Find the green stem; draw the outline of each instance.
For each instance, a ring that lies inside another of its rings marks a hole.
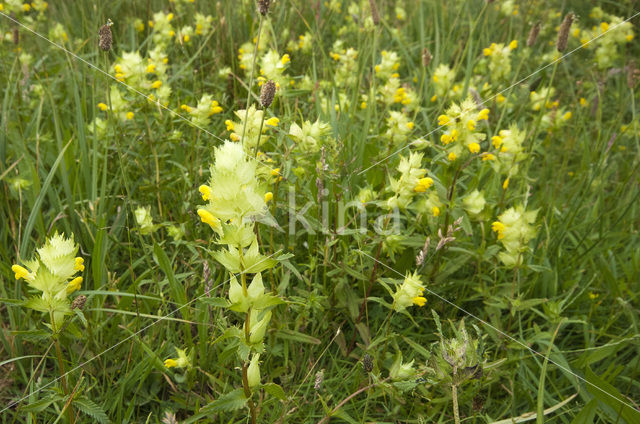
[[[64,363],[62,357],[62,351],[59,342],[58,338],[58,334],[55,323],[53,311],[50,311],[50,316],[53,333],[52,337],[54,342],[58,364],[59,368],[60,378],[63,390],[65,395],[69,395],[68,387],[66,381]],[[73,424],[75,423],[75,419],[73,411],[72,402],[70,398],[68,401],[67,415],[70,423]]]
[[[261,31],[263,23],[263,18],[261,14],[260,17],[258,32],[256,39],[256,43],[254,48],[254,52],[252,60],[252,65],[250,71],[249,69],[250,75],[248,90],[247,99],[245,107],[245,117],[243,125],[242,136],[241,140],[244,146],[245,141],[244,140],[246,129],[248,116],[249,106],[251,99],[252,90],[253,78],[258,51],[258,48],[260,40]]]
[[[457,393],[457,386],[454,381],[454,383],[452,383],[452,398],[454,419],[456,424],[460,424],[460,419],[458,402]],[[456,374],[456,369],[454,366],[454,379]]]

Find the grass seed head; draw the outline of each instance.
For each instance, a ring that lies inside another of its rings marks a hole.
[[[257,0],[258,5],[258,9],[261,15],[265,17],[268,12],[271,4],[271,0]]]
[[[369,0],[370,7],[371,11],[371,16],[374,24],[377,25],[380,23],[380,16],[376,5],[375,0]]]
[[[104,51],[108,51],[111,49],[113,40],[112,35],[111,26],[113,23],[109,18],[108,22],[99,29],[99,45],[100,49]]]
[[[562,52],[566,50],[568,42],[568,38],[572,23],[575,19],[575,14],[570,12],[565,16],[563,21],[559,29],[558,33],[558,37],[556,46],[558,51]]]
[[[77,309],[82,310],[84,307],[85,303],[87,299],[85,295],[80,295],[73,300],[71,307],[72,310]]]
[[[263,109],[267,109],[272,103],[274,99],[276,89],[276,85],[274,81],[270,80],[263,84],[260,93],[260,103]]]
[[[541,24],[540,22],[536,22],[532,27],[529,33],[526,44],[528,47],[532,47],[536,42],[541,28]]]
[[[424,67],[428,67],[433,57],[429,49],[425,47],[422,52],[422,62]]]

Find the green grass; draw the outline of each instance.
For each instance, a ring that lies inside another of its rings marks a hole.
[[[281,119],[263,148],[285,179],[268,187],[275,194],[269,210],[281,228],[257,225],[262,254],[293,255],[263,274],[265,287],[285,302],[275,307],[260,360],[262,384],[275,383],[285,391],[281,400],[274,385],[254,392],[259,422],[318,422],[332,413],[331,422],[453,422],[451,384],[424,373],[434,364],[441,335],[450,338],[462,319],[471,335],[482,340],[483,375],[456,387],[462,422],[487,423],[537,411],[539,423],[640,423],[640,234],[640,134],[636,105],[638,90],[627,85],[627,66],[640,52],[637,37],[621,46],[610,67],[597,68],[594,47],[582,49],[537,73],[554,58],[556,28],[569,10],[580,16],[574,25],[589,29],[604,19],[590,18],[591,2],[519,1],[518,15],[504,15],[499,2],[377,1],[382,19],[378,26],[361,25],[370,14],[369,1],[362,1],[357,15],[329,8],[329,2],[279,0],[270,10],[269,48],[292,56],[285,75],[297,83],[281,88],[267,114]],[[86,264],[81,292],[88,298],[82,317],[74,314],[60,338],[69,387],[79,389],[72,403],[77,422],[160,422],[168,411],[181,422],[250,422],[245,405],[224,396],[243,387],[237,341],[224,337],[229,327],[243,324],[241,316],[220,306],[218,299],[228,297],[228,273],[210,254],[219,248],[195,212],[203,203],[197,188],[207,182],[215,148],[229,137],[224,122],[245,106],[250,75],[239,67],[238,48],[257,35],[259,16],[252,1],[193,2],[141,1],[77,2],[52,2],[39,20],[35,12],[16,14],[18,22],[34,17],[33,29],[47,37],[57,22],[67,31],[69,54],[21,28],[17,47],[9,36],[0,42],[0,301],[0,408],[21,400],[0,415],[2,423],[68,422],[58,360],[42,314],[18,305],[34,291],[12,275],[11,265],[28,258],[56,231],[74,235]],[[174,28],[193,24],[195,12],[213,16],[212,32],[167,45],[170,113],[121,86],[120,91],[136,118],[123,121],[96,108],[116,81],[77,59],[75,55],[113,75],[113,65],[124,52],[139,50],[143,56],[154,46],[149,26],[139,33],[132,25],[136,17],[146,23],[159,11],[175,13]],[[503,191],[504,177],[482,161],[449,163],[437,117],[486,81],[491,90],[479,93],[490,110],[489,122],[477,125],[487,136],[481,151],[489,151],[491,136],[515,123],[524,131],[527,156]],[[417,150],[409,143],[432,131],[422,164],[436,181],[432,189],[444,200],[453,183],[456,191],[437,219],[413,207],[402,212],[402,226],[395,240],[374,232],[373,221],[386,212],[389,178],[398,178],[399,158]],[[398,53],[400,82],[415,92],[417,106],[403,112],[416,128],[397,144],[385,137],[389,112],[403,110],[402,105],[372,101],[370,94],[385,83],[374,75],[384,49]],[[537,211],[536,232],[520,267],[506,268],[497,256],[504,249],[490,228],[499,215],[518,203]],[[531,84],[540,79],[539,88],[554,87],[561,108],[573,115],[561,128],[544,128],[540,122],[550,109],[532,110],[528,101]],[[427,289],[425,307],[411,306],[406,313],[390,313],[395,284],[416,269]],[[302,152],[288,133],[291,124],[318,119],[330,125],[324,152]],[[515,38],[520,46],[511,53],[511,73],[493,82],[481,50],[493,43],[508,43]],[[180,118],[182,103],[194,106],[203,94],[211,94],[224,109],[202,130]],[[349,208],[342,224],[339,203],[355,200],[365,186],[376,192],[367,206],[367,232],[338,231],[343,224],[360,221],[359,208]],[[358,51],[349,85],[334,76],[340,63],[331,57],[336,39]],[[450,91],[433,102],[433,72],[440,63],[450,65],[461,94]],[[419,374],[402,383],[387,380],[396,351],[413,363]],[[475,189],[483,190],[488,203],[480,219],[472,219],[460,200]],[[636,13],[633,1],[596,2],[606,13],[626,18]],[[97,49],[97,32],[108,18],[113,19],[114,46],[108,53]],[[192,352],[191,369],[164,368],[163,360],[175,357],[175,347]],[[460,217],[464,218],[455,240],[436,252],[438,233]],[[133,211],[150,205],[156,230],[143,235]],[[292,189],[297,211],[303,210],[313,232],[290,219]],[[286,50],[308,31],[314,40],[310,52]],[[536,45],[525,48],[529,27],[538,20],[544,25]],[[424,266],[414,263],[428,236],[432,240]],[[434,55],[431,64],[424,68],[420,54],[425,46]],[[373,372],[365,373],[361,363],[365,353],[373,357]],[[7,16],[0,16],[2,35],[16,27]],[[107,121],[102,135],[91,127],[96,115]],[[491,97],[510,86],[504,106]],[[184,229],[179,240],[170,235],[170,224]],[[34,58],[25,68],[18,58],[23,51]],[[395,5],[405,8],[406,20],[396,18]],[[372,383],[373,387],[336,406],[355,392]],[[540,416],[575,393],[573,401]],[[324,371],[320,390],[314,388],[318,371]],[[569,51],[581,44],[570,36]],[[368,95],[367,108],[359,109],[364,95]],[[341,108],[322,108],[325,100]],[[227,66],[233,78],[218,73]],[[399,149],[403,150],[362,173]],[[300,84],[307,75],[311,88]]]

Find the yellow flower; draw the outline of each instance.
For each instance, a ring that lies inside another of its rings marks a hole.
[[[448,160],[451,161],[455,161],[457,158],[457,154],[456,156],[455,152],[450,152],[448,156]]]
[[[505,230],[505,225],[499,221],[496,221],[492,223],[492,229],[493,231],[498,233],[498,239],[503,239],[505,236],[504,232]]]
[[[271,201],[273,197],[273,193],[271,192],[267,192],[264,196],[265,203]]]
[[[190,113],[192,109],[191,108],[191,107],[185,104],[183,104],[179,107],[183,110],[189,113]]]
[[[177,360],[175,359],[167,359],[164,361],[164,365],[167,369],[168,368],[176,367],[177,365]]]
[[[490,110],[486,108],[484,109],[483,109],[477,114],[476,119],[478,121],[484,120],[488,120],[489,111]]]
[[[478,153],[480,150],[480,145],[477,143],[473,142],[468,145],[468,148],[471,153]]]
[[[273,176],[276,176],[280,174],[280,168],[276,168],[272,170],[271,170],[270,174]]]
[[[364,102],[361,102],[360,107],[362,109],[366,109],[367,105],[366,101],[362,101]]]
[[[467,124],[467,128],[471,131],[474,131],[476,127],[476,122],[473,120],[468,120]]]
[[[233,131],[235,127],[233,122],[230,120],[226,120],[225,123],[227,132],[228,131]]]
[[[433,206],[432,209],[432,213],[434,217],[438,217],[439,216],[441,212],[439,207],[435,206]]]
[[[162,81],[158,80],[157,80],[153,82],[151,86],[153,89],[157,89],[161,87],[162,85]]]
[[[68,283],[66,290],[67,294],[70,294],[81,288],[81,285],[83,281],[83,277],[79,276],[74,279]]]
[[[499,103],[503,103],[506,99],[505,95],[504,97],[500,92],[496,97],[496,101]]]
[[[586,106],[587,104],[587,102],[585,98],[583,97],[582,96],[579,100],[580,105],[582,106]]]
[[[149,64],[146,69],[146,72],[149,73],[154,73],[156,69],[156,65],[154,64]]]
[[[510,180],[510,178],[506,178],[508,179],[504,179],[506,180],[504,181],[502,186],[503,190],[506,190],[508,188]]]
[[[563,120],[566,121],[570,119],[571,119],[572,115],[572,113],[573,112],[569,111],[565,113],[562,117]]]
[[[215,230],[219,230],[222,228],[220,222],[220,220],[211,214],[211,213],[204,209],[198,209],[197,212],[201,219],[201,221],[209,225]]]
[[[23,278],[26,280],[33,278],[33,275],[25,268],[19,265],[15,264],[11,267],[12,270],[15,274],[15,279],[18,280],[21,278]]]
[[[447,125],[451,120],[447,115],[440,115],[438,118],[438,125],[443,126],[443,125]]]
[[[409,122],[406,124],[409,129],[412,130],[413,130],[413,129],[415,125],[413,122]]]
[[[219,106],[216,105],[211,108],[211,114],[217,114],[222,112],[223,110],[223,108]]]
[[[599,297],[599,294],[597,293],[591,292],[590,291],[588,295],[591,300],[594,300]]]
[[[230,134],[230,139],[235,142],[239,141],[240,140],[240,136],[234,132]]]
[[[128,120],[132,120],[134,117],[134,113],[130,111],[128,113],[127,111],[126,118]]]
[[[482,156],[482,160],[485,161],[492,161],[496,159],[496,156],[490,153],[484,153]]]
[[[414,191],[417,192],[424,192],[433,185],[434,182],[432,178],[426,177],[418,180],[418,184],[414,187]]]
[[[74,269],[78,271],[83,272],[85,269],[84,263],[84,259],[81,257],[76,257],[75,260],[75,264]]]
[[[491,140],[492,140],[492,143],[495,148],[499,148],[502,145],[503,141],[502,137],[498,136],[493,136]]]
[[[413,303],[421,307],[425,305],[426,303],[426,299],[425,297],[419,296],[420,297],[415,297],[412,299]]]
[[[209,186],[205,185],[201,185],[199,188],[199,192],[201,193],[202,197],[203,200],[206,201],[210,199],[211,195],[211,189]]]
[[[31,5],[27,3],[26,3],[22,5],[23,10],[26,12],[30,11],[31,9]]]
[[[516,40],[512,40],[509,44],[509,49],[512,50],[516,49],[518,46],[518,41]]]
[[[285,65],[291,61],[290,58],[289,54],[284,54],[281,59],[282,66],[283,65]]]
[[[279,120],[277,117],[273,117],[265,121],[265,123],[266,125],[275,127],[278,126]]]
[[[446,134],[442,134],[441,138],[440,136],[440,141],[445,145],[449,144],[452,140],[452,139],[451,135],[444,133]]]
[[[187,35],[184,35],[183,39],[185,43],[190,41],[190,37],[187,33]]]
[[[106,111],[108,108],[108,106],[104,103],[100,102],[102,103],[98,103],[98,108],[102,111]]]
[[[435,96],[432,96],[430,100],[431,102],[435,102],[437,99],[437,95],[433,95]]]

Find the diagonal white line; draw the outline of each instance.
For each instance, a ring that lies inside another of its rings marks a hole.
[[[119,80],[112,75],[91,63],[67,49],[62,45],[58,44],[39,33],[28,27],[14,18],[0,11],[0,15],[1,15],[35,35],[46,41],[76,59],[80,61],[89,67],[103,74],[109,78],[122,85],[131,91],[145,98],[152,103],[165,110],[171,114],[186,122],[190,125],[200,130],[218,140],[223,142],[226,140],[216,135],[204,128],[194,123],[187,117],[165,106],[158,101],[160,100],[155,100],[148,95],[127,84],[124,82]],[[259,163],[272,171],[277,173],[277,175],[281,175],[279,171],[259,161],[250,155],[245,153],[243,148],[243,154],[247,157]]]
[[[476,315],[455,304],[442,296],[426,287],[425,290],[434,296],[464,313],[490,328],[534,354],[539,356],[585,383],[593,387],[617,401],[627,406],[633,410],[637,411],[634,406],[620,399],[606,391],[565,367],[554,361],[550,358],[526,345],[526,344],[518,340],[487,322]],[[359,252],[402,277],[404,278],[404,275],[398,271],[359,249],[358,250]]]
[[[31,396],[50,386],[59,380],[72,373],[122,344],[158,323],[165,320],[172,315],[206,295],[207,295],[213,290],[231,281],[231,278],[230,278],[195,298],[169,313],[156,320],[134,333],[113,345],[91,358],[85,361],[58,377],[48,383],[29,393],[30,394],[8,404],[4,409],[0,410],[0,414]],[[265,261],[275,255],[278,252],[274,252],[254,265],[255,266]],[[236,275],[246,274],[244,273],[240,273]]]
[[[460,116],[463,116],[480,106],[484,105],[503,93],[508,91],[547,68],[564,59],[575,52],[582,49],[593,42],[619,26],[640,15],[639,11],[632,16],[617,24],[609,27],[606,31],[560,57],[538,69],[529,75],[523,78],[497,93],[491,97],[476,105],[472,108],[462,111]],[[406,149],[417,142],[421,138],[427,137],[447,125],[441,125],[412,142],[390,154],[367,168],[357,173],[357,175],[360,175]]]

